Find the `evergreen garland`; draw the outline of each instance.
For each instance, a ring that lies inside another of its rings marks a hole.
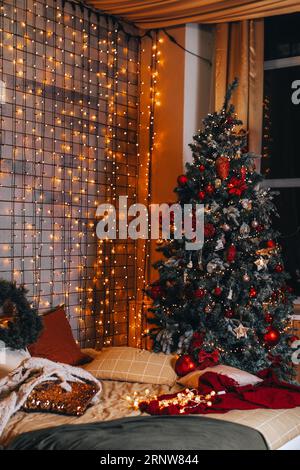
[[[15,315],[8,322],[6,326],[1,325],[1,316],[0,319],[0,341],[4,342],[6,347],[9,347],[15,349],[23,349],[34,342],[35,342],[42,329],[42,321],[37,312],[30,304],[26,297],[27,290],[22,286],[17,287],[15,283],[4,280],[0,280],[0,308],[5,310],[5,306],[8,302],[16,308]]]

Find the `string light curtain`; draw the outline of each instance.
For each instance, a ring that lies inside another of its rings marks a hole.
[[[128,302],[136,294],[136,242],[127,240],[101,242],[97,240],[95,213],[98,203],[115,202],[119,195],[128,195],[128,205],[136,202],[139,170],[138,138],[139,118],[139,38],[124,32],[121,24],[80,5],[61,1],[8,0],[0,3],[0,44],[1,48],[0,77],[6,84],[6,104],[0,105],[1,119],[0,202],[0,277],[25,284],[34,304],[42,311],[64,302],[74,333],[81,345],[94,346],[126,344],[128,340]]]
[[[87,3],[109,13],[123,17],[135,23],[141,28],[152,29],[184,24],[193,22],[202,23],[216,23],[238,21],[248,19],[262,18],[266,16],[281,15],[300,11],[300,7],[299,0],[192,0],[112,0],[87,0]]]

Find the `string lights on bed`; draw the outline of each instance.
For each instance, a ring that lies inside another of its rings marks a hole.
[[[188,388],[169,397],[162,395],[159,397],[156,395],[151,395],[149,389],[145,389],[145,393],[140,395],[136,392],[131,396],[127,396],[126,399],[129,403],[129,407],[136,411],[148,411],[150,410],[156,414],[163,414],[166,410],[170,414],[187,414],[192,413],[193,407],[198,409],[202,405],[204,410],[207,407],[211,407],[217,395],[217,394],[214,390],[207,394],[200,394],[197,390]]]

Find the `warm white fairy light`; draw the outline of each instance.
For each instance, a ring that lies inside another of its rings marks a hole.
[[[200,394],[197,390],[188,388],[184,390],[179,392],[172,397],[166,398],[162,398],[153,393],[152,396],[148,388],[145,390],[144,394],[139,394],[136,392],[134,392],[133,396],[125,396],[124,398],[128,403],[129,407],[137,411],[139,410],[142,404],[148,405],[152,402],[157,402],[158,409],[162,411],[167,409],[171,406],[175,406],[179,408],[179,413],[182,414],[190,412],[194,408],[200,405],[204,405],[208,407],[211,407],[216,396],[217,395],[215,391],[211,391],[210,393],[206,394]]]

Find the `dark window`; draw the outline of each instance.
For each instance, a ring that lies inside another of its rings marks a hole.
[[[300,56],[300,13],[295,13],[297,14],[270,17],[265,20],[265,60],[269,60],[289,57]]]
[[[274,219],[274,225],[282,234],[281,241],[286,268],[291,276],[290,284],[294,287],[296,294],[300,297],[300,13],[269,18],[265,19],[265,67],[264,90],[264,114],[261,171],[269,180],[268,184],[279,192],[275,199],[280,218]]]

